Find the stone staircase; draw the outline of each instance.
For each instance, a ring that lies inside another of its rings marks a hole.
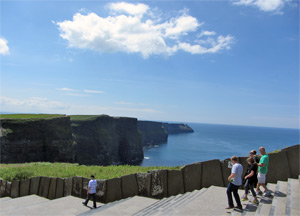
[[[98,208],[94,209],[90,207],[82,206],[83,199],[70,196],[52,200],[33,195],[13,199],[6,197],[0,199],[0,216],[13,215],[90,215],[132,215],[136,216],[153,215],[243,215],[252,215],[256,216],[261,215],[295,215],[300,216],[300,175],[298,180],[289,178],[288,181],[278,181],[277,184],[267,184],[268,188],[272,191],[272,195],[269,197],[258,196],[260,203],[257,205],[250,202],[253,198],[250,193],[248,197],[250,201],[246,201],[242,202],[244,211],[233,210],[226,210],[227,203],[226,188],[222,187],[213,186],[199,190],[165,198],[158,200],[150,198],[136,196],[106,204],[97,203]],[[243,194],[244,190],[239,190],[240,198]],[[89,205],[92,205],[91,200]]]

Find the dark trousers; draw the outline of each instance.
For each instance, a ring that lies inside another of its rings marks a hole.
[[[251,184],[249,182],[247,178],[245,185],[245,194],[248,194],[249,189],[249,187],[254,198],[255,196],[256,198],[256,192],[254,190],[254,184],[255,183]]]
[[[96,208],[96,199],[95,195],[97,194],[93,193],[95,194],[89,194],[87,195],[87,199],[85,200],[85,204],[86,206],[92,196],[93,202],[93,207]]]
[[[240,186],[235,185],[231,183],[229,183],[227,189],[228,204],[230,207],[234,207],[233,203],[232,194],[233,193],[236,202],[238,207],[242,207],[240,199],[238,192],[238,189]]]

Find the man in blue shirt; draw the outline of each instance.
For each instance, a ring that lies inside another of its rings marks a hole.
[[[234,196],[237,204],[236,208],[242,211],[242,207],[240,199],[238,192],[238,188],[242,185],[242,179],[243,169],[242,165],[238,163],[238,160],[236,156],[232,156],[231,159],[232,165],[233,163],[231,174],[228,178],[229,183],[228,186],[227,191],[228,203],[228,207],[225,209],[229,209],[234,208],[232,196],[232,192]]]
[[[87,195],[87,199],[82,204],[86,206],[92,196],[93,199],[93,207],[96,208],[96,196],[95,198],[96,192],[97,182],[94,178],[94,175],[91,175],[91,180],[89,181]]]

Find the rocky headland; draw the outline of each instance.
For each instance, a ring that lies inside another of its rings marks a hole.
[[[139,121],[135,118],[121,117],[113,117],[105,115],[92,116],[84,115],[70,116],[62,115],[49,118],[3,118],[1,115],[0,124],[0,141],[1,163],[19,163],[40,161],[55,162],[68,162],[89,165],[117,165],[122,164],[139,165],[144,158],[143,147],[156,145],[167,142],[169,134],[194,132],[188,125],[180,124],[171,124],[159,122],[147,121]]]

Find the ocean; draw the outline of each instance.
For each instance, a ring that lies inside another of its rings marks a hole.
[[[194,133],[171,135],[169,135],[167,143],[161,144],[154,147],[144,149],[144,159],[141,166],[180,166],[197,162],[205,161],[214,159],[218,159],[222,160],[230,157],[234,155],[239,156],[248,156],[250,150],[254,149],[258,152],[259,146],[264,146],[267,152],[278,150],[293,145],[299,144],[300,130],[296,129],[277,128],[244,126],[207,124],[187,123],[194,131]]]

